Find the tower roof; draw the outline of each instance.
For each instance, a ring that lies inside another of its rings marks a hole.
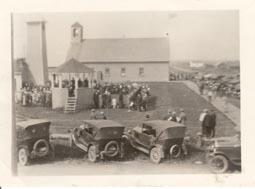
[[[76,22],[70,27],[82,27],[82,25],[80,23]]]

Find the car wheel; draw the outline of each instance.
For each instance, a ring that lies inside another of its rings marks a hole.
[[[217,155],[213,157],[214,158],[209,159],[209,163],[211,170],[215,173],[223,173],[227,171],[229,167],[229,162],[227,158],[222,155]]]
[[[27,148],[22,147],[22,148],[19,149],[18,154],[18,160],[21,165],[24,166],[28,165],[29,161],[29,153]]]
[[[150,159],[152,162],[157,164],[160,163],[162,158],[161,155],[160,149],[157,147],[153,147],[150,152]]]
[[[97,158],[96,149],[96,147],[92,145],[92,146],[89,147],[88,152],[88,157],[89,161],[94,162],[96,162]]]
[[[180,156],[181,152],[181,147],[178,145],[176,144],[172,146],[171,147],[169,151],[171,159],[172,158],[178,158]]]
[[[106,144],[105,149],[106,154],[108,157],[112,157],[116,156],[119,152],[120,151],[119,148],[118,142],[114,141],[110,141],[110,142]]]

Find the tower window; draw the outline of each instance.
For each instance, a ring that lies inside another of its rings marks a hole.
[[[73,31],[73,37],[76,37],[78,33],[78,29],[76,28],[74,28]]]

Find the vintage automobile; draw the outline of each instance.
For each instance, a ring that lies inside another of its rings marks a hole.
[[[156,120],[151,121],[142,122],[141,126],[138,126],[129,131],[124,135],[129,142],[132,147],[149,155],[152,162],[156,163],[160,163],[163,158],[169,157],[173,158],[177,158],[181,155],[182,151],[183,138],[184,138],[186,127],[182,124],[170,121]]]
[[[240,139],[237,135],[233,137],[222,137],[214,139],[214,143],[209,147],[209,151],[207,155],[207,160],[211,169],[214,173],[223,173],[227,171],[229,169],[230,165],[235,165],[233,166],[241,167],[241,144]]]
[[[32,159],[40,157],[44,157],[50,155],[54,156],[54,147],[50,145],[49,138],[49,130],[51,122],[47,121],[48,120],[35,119],[32,119],[28,120],[19,121],[16,123],[17,143],[18,156],[18,160],[21,165],[27,165]]]
[[[110,157],[111,158],[119,156],[121,159],[123,156],[123,147],[124,145],[123,134],[125,127],[119,123],[114,121],[108,120],[84,120],[82,125],[79,127],[74,129],[71,134],[72,141],[74,145],[86,152],[88,152],[88,160],[92,162],[96,162],[98,158],[103,159],[106,157]]]

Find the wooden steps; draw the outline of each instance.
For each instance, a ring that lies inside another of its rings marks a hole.
[[[64,113],[75,113],[77,109],[77,98],[75,97],[69,97],[68,96],[67,101],[64,108]]]

